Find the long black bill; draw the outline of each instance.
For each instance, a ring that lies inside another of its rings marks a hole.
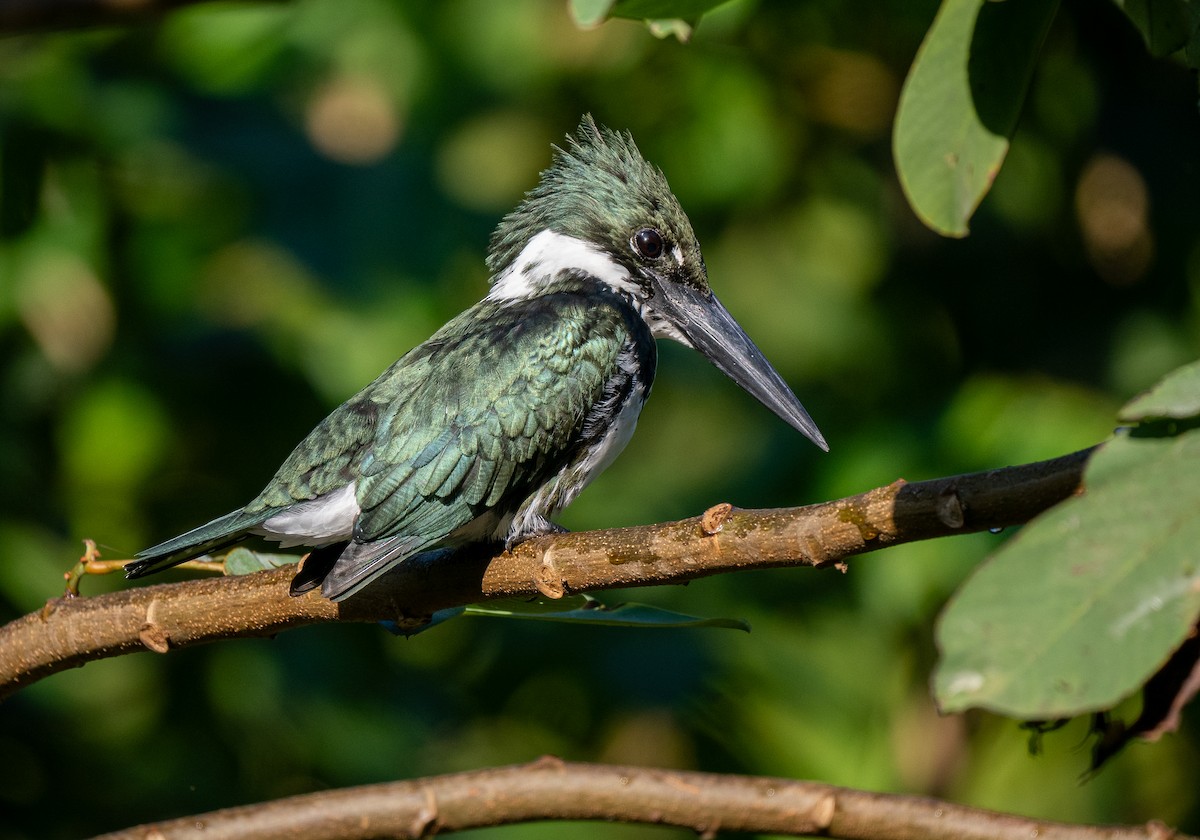
[[[828,446],[823,436],[796,396],[716,296],[679,283],[664,282],[655,284],[658,294],[655,300],[655,311],[678,330],[692,346],[708,358],[715,366],[781,418],[802,433],[823,450],[828,451]]]

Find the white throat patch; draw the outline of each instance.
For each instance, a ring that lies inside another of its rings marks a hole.
[[[616,290],[636,295],[638,289],[627,269],[585,241],[547,229],[534,236],[507,269],[497,276],[485,299],[496,301],[523,299],[536,295],[545,284],[556,278],[561,271],[575,269],[595,277]]]

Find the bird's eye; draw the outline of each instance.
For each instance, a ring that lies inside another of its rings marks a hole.
[[[647,259],[657,259],[662,256],[665,248],[661,234],[656,230],[649,228],[639,230],[635,233],[632,243],[638,254]]]

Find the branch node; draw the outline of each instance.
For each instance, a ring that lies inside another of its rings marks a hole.
[[[724,502],[714,505],[705,511],[701,518],[700,525],[701,532],[705,536],[714,536],[721,531],[725,522],[733,510],[733,505]]]
[[[65,599],[64,597],[60,597],[49,598],[42,609],[38,613],[40,619],[43,623],[47,622]]]
[[[409,827],[411,836],[421,838],[434,835],[437,831],[438,808],[436,798],[432,789],[424,788],[425,802],[414,817]]]
[[[169,637],[165,629],[160,625],[147,621],[139,630],[138,637],[140,642],[148,649],[155,653],[166,654],[169,650]]]
[[[950,484],[938,495],[935,505],[935,510],[940,521],[949,528],[959,529],[965,525],[965,508],[955,484]]]
[[[838,520],[856,527],[864,546],[879,538],[880,530],[870,516],[865,506],[864,500],[860,498],[848,501],[838,508],[837,515]]]
[[[530,766],[536,768],[544,770],[559,770],[566,766],[563,759],[557,756],[549,754],[544,754],[533,761]]]
[[[79,596],[79,584],[82,576],[88,572],[88,565],[100,559],[101,555],[94,541],[86,538],[84,542],[85,551],[72,569],[64,573],[65,586],[64,597],[71,598]]]
[[[1145,824],[1145,829],[1150,840],[1172,840],[1180,835],[1179,833],[1165,824],[1158,820],[1151,820]]]
[[[561,599],[565,595],[564,581],[553,559],[553,545],[544,552],[541,563],[533,579],[533,584],[540,593],[546,597],[553,600]]]
[[[837,805],[837,799],[831,792],[818,800],[811,810],[809,816],[817,832],[824,832],[830,828],[836,815]]]

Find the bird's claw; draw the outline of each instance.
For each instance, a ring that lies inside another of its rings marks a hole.
[[[570,533],[569,529],[548,520],[544,520],[518,534],[510,535],[505,542],[505,550],[509,552],[521,544],[537,537]]]

